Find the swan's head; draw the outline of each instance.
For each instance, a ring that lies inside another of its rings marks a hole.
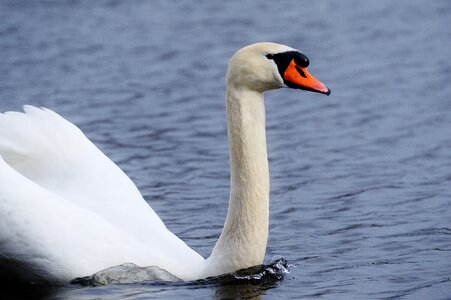
[[[261,92],[268,90],[286,87],[311,91],[329,95],[330,91],[325,85],[311,75],[307,70],[309,63],[308,58],[300,51],[281,44],[271,43],[256,43],[243,48],[236,52],[230,60],[227,75],[227,84],[236,87],[242,87]]]

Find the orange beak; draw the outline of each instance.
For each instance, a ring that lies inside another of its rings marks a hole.
[[[306,68],[299,67],[295,62],[294,58],[284,72],[284,80],[294,85],[293,87],[311,91],[321,93],[328,95],[330,94],[330,90],[321,82],[315,78],[308,72]]]

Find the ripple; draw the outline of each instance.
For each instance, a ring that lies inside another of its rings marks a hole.
[[[141,282],[147,282],[153,285],[163,284],[202,285],[215,285],[219,284],[224,285],[244,284],[265,286],[267,288],[274,286],[283,279],[285,275],[289,273],[290,265],[284,258],[277,258],[268,264],[255,266],[250,268],[241,270],[231,273],[190,282],[184,282],[178,278],[164,270],[157,267],[140,267],[132,263],[128,263],[113,267],[100,271],[93,275],[84,277],[75,278],[70,283],[75,285],[88,286],[98,286],[114,284],[125,284]]]

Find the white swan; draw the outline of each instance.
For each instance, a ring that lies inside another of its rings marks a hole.
[[[160,219],[144,200],[131,180],[72,124],[50,110],[24,106],[25,113],[9,112],[0,115],[0,273],[7,277],[14,273],[22,279],[36,281],[67,282],[76,277],[89,275],[106,268],[126,263],[133,263],[140,266],[157,266],[183,280],[192,280],[223,274],[263,263],[268,234],[269,194],[269,176],[266,146],[263,91],[284,87],[298,88],[328,94],[330,90],[307,72],[308,58],[299,51],[283,45],[272,43],[257,43],[239,50],[230,60],[227,76],[227,104],[228,138],[230,146],[231,184],[229,207],[223,231],[209,258],[205,259],[168,230]]]

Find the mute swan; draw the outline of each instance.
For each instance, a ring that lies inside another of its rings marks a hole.
[[[130,179],[72,124],[51,110],[29,106],[24,107],[25,113],[11,112],[0,114],[0,271],[5,277],[14,274],[23,280],[63,283],[77,277],[90,275],[100,270],[126,263],[133,263],[140,266],[156,266],[183,280],[193,280],[228,273],[263,263],[268,234],[269,202],[269,176],[265,130],[263,91],[285,87],[304,89],[329,95],[331,91],[307,72],[308,58],[299,51],[284,45],[272,43],[257,43],[238,50],[229,62],[226,81],[228,140],[230,147],[231,185],[228,212],[222,233],[210,256],[206,260],[167,229],[162,221],[145,201]]]

